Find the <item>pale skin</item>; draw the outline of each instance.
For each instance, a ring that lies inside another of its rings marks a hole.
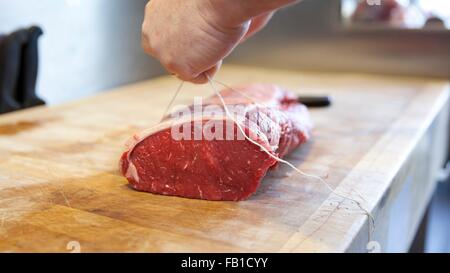
[[[213,77],[220,67],[224,58],[230,54],[236,46],[263,28],[268,22],[277,9],[299,1],[295,0],[152,0],[146,6],[145,17],[142,27],[142,45],[146,53],[158,59],[168,72],[175,75],[182,80],[197,83],[204,83],[208,80],[206,75]]]

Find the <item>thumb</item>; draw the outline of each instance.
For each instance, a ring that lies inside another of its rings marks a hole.
[[[264,28],[273,16],[274,12],[272,11],[257,16],[253,18],[252,17],[251,23],[249,29],[244,37],[241,41],[242,42],[246,41],[249,38]]]

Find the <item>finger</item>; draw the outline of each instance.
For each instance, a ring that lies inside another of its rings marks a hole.
[[[253,18],[250,25],[249,29],[244,37],[241,41],[242,42],[246,41],[246,40],[265,27],[272,17],[274,13],[273,11],[271,12],[265,13]]]
[[[213,78],[220,68],[222,64],[222,61],[219,61],[218,63],[211,68],[202,73],[193,79],[189,80],[190,82],[198,84],[203,84],[208,82],[208,78],[207,75],[211,78]]]
[[[145,53],[151,56],[153,56],[153,51],[151,47],[150,46],[149,40],[147,35],[143,33],[141,35],[141,46]]]

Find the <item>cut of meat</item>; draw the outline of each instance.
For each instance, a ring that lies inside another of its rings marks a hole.
[[[277,164],[277,160],[265,152],[258,146],[246,139],[235,122],[239,122],[248,137],[267,149],[272,154],[281,158],[309,139],[309,134],[312,127],[306,107],[298,102],[293,94],[274,85],[254,84],[220,91],[234,118],[232,119],[225,114],[217,96],[206,99],[200,106],[196,105],[185,108],[180,115],[175,113],[156,126],[135,135],[127,142],[127,150],[122,156],[120,162],[121,171],[135,190],[159,194],[210,200],[223,200],[236,201],[246,199],[254,193],[268,170]]]
[[[405,24],[405,17],[407,10],[398,0],[384,0],[381,4],[377,5],[372,4],[368,1],[361,1],[358,5],[352,17],[353,21],[362,23],[381,22],[388,23],[394,26],[401,26]]]

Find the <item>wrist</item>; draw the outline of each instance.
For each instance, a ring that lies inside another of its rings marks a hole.
[[[298,0],[198,0],[200,6],[205,6],[209,8],[217,17],[227,21],[235,25],[241,24],[251,19],[252,18],[264,13],[270,12],[282,7],[300,1]]]

